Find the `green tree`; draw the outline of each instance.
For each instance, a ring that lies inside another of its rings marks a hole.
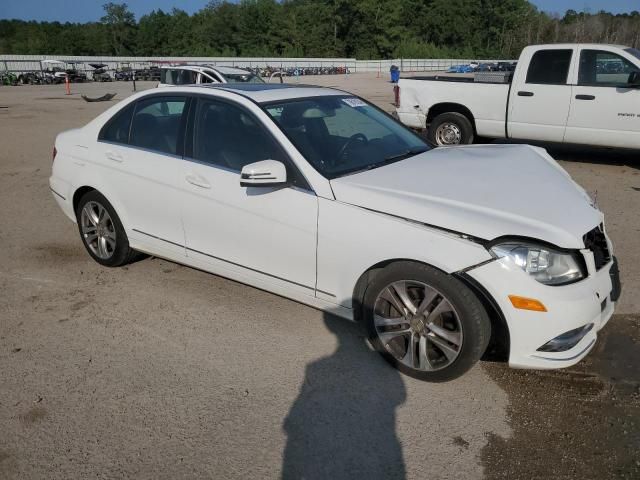
[[[133,40],[135,36],[136,26],[134,14],[129,10],[126,3],[117,4],[117,3],[110,2],[103,5],[105,15],[101,18],[101,22],[108,27],[107,29],[111,36],[111,49],[114,55],[119,55],[130,54],[134,51]]]

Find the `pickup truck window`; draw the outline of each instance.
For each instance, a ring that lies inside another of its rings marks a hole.
[[[601,86],[610,86],[614,87],[626,84],[630,73],[640,69],[624,58],[612,52],[600,50],[582,50],[580,57],[580,63],[578,85]]]
[[[573,51],[570,49],[552,49],[548,50],[539,50],[532,56],[526,78],[526,83],[535,84],[566,85],[570,65]]]

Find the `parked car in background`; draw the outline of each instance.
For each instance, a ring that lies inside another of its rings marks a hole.
[[[65,72],[70,82],[75,83],[82,83],[87,81],[87,74],[81,69],[85,66],[82,62],[70,61],[65,61]]]
[[[130,62],[120,62],[114,74],[114,79],[117,81],[132,81],[134,77],[134,71],[131,66]]]
[[[469,64],[463,64],[459,65],[452,65],[447,71],[447,73],[471,73],[475,71],[475,67]]]
[[[111,82],[113,79],[106,69],[108,66],[107,64],[99,63],[90,63],[89,65],[94,69],[92,73],[92,77],[93,81],[100,82]]]
[[[17,79],[18,84],[29,84],[38,85],[42,84],[51,83],[48,78],[43,72],[35,71],[29,71],[18,74]]]
[[[555,44],[525,47],[512,76],[505,75],[502,82],[480,82],[464,78],[418,77],[401,79],[396,91],[397,117],[406,125],[419,130],[425,130],[430,141],[438,145],[446,145],[472,143],[476,137],[506,138],[613,147],[640,149],[640,50],[622,46],[595,44]]]
[[[233,67],[198,65],[179,65],[181,66],[161,67],[160,87],[198,84],[221,83],[264,83],[261,77],[253,72]]]
[[[154,64],[150,64],[143,68],[135,70],[136,80],[147,81],[159,81],[161,76],[161,69],[159,65]]]
[[[46,78],[50,80],[45,83],[52,83],[56,84],[64,82],[66,77],[66,67],[64,62],[57,60],[41,60],[41,66],[42,70]]]
[[[581,187],[542,149],[524,145],[495,145],[431,149],[424,140],[360,97],[336,89],[287,85],[237,83],[147,90],[127,98],[81,128],[62,133],[56,138],[50,188],[63,213],[78,224],[79,235],[88,253],[97,263],[112,267],[124,265],[141,251],[240,281],[362,323],[375,347],[395,368],[423,380],[445,381],[463,374],[484,355],[508,360],[511,367],[558,368],[576,364],[594,347],[598,332],[610,319],[620,292],[617,269],[601,213]],[[523,188],[523,178],[536,180],[535,188]]]

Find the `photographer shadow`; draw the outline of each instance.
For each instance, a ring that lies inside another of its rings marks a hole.
[[[401,445],[396,434],[396,408],[405,401],[406,392],[402,376],[366,345],[361,328],[356,324],[325,313],[324,320],[328,329],[337,336],[338,344],[336,351],[331,355],[310,363],[306,368],[304,381],[283,425],[287,438],[283,461],[282,479],[286,480],[297,479],[329,479],[333,480],[358,478],[377,479],[404,479],[406,475]]]

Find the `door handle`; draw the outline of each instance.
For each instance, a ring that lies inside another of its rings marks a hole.
[[[119,154],[111,151],[107,151],[105,154],[106,158],[113,161],[118,163],[122,163],[123,159],[122,155]]]
[[[533,92],[525,91],[518,91],[517,95],[520,96],[526,97],[530,97],[534,96],[534,94]]]
[[[576,99],[581,100],[594,100],[596,97],[593,95],[587,95],[579,94],[575,96]]]
[[[197,186],[201,188],[209,189],[212,187],[211,186],[205,179],[200,176],[192,174],[187,174],[185,178],[186,181],[191,184]]]

